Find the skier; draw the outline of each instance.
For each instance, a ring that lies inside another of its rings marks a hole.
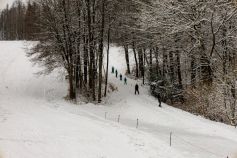
[[[112,73],[114,73],[114,67],[112,67]]]
[[[118,71],[116,69],[115,73],[117,79],[118,76]]]
[[[137,83],[135,86],[135,95],[138,93],[139,96],[139,87]]]
[[[120,74],[120,81],[122,81],[122,74]]]
[[[124,84],[127,85],[127,78],[125,76],[124,80]]]
[[[161,97],[159,93],[157,97],[158,98],[159,106],[159,107],[163,107],[161,105]]]

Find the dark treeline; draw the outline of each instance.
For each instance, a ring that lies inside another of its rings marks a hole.
[[[34,2],[29,2],[26,4],[22,3],[20,0],[16,0],[10,8],[7,4],[5,9],[1,11],[0,22],[0,39],[3,40],[34,40],[35,38],[36,33],[39,33],[40,31],[39,27],[37,26],[38,22],[38,18],[40,14],[39,9],[36,3]]]
[[[163,101],[191,112],[202,115],[211,119],[236,124],[237,117],[236,98],[236,47],[237,6],[235,0],[182,0],[112,0],[40,0],[24,5],[19,1],[15,2],[11,8],[8,7],[1,12],[0,27],[1,39],[11,40],[20,39],[35,40],[39,41],[30,54],[34,61],[46,66],[44,73],[49,73],[56,68],[65,68],[69,85],[69,99],[75,99],[78,94],[82,94],[91,100],[100,102],[102,97],[106,96],[107,86],[108,64],[103,65],[104,56],[108,56],[110,42],[123,47],[125,60],[127,64],[127,74],[133,75],[138,79],[142,79],[144,84],[149,84],[151,92],[154,96],[160,95]],[[131,61],[136,64],[131,65]]]

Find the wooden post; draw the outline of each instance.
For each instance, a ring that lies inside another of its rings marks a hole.
[[[170,132],[170,147],[172,144],[172,132]]]
[[[105,112],[105,120],[107,117],[107,112]]]
[[[120,120],[120,115],[118,115],[117,123],[118,122],[119,124]]]
[[[139,122],[138,118],[137,121],[136,128],[138,128],[138,120]]]

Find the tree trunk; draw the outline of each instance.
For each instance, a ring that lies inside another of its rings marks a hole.
[[[108,38],[107,36],[108,40],[107,38],[108,45],[107,52],[107,60],[106,71],[105,86],[104,96],[106,97],[107,93],[108,78],[108,75],[109,71],[108,73],[109,69],[108,71],[109,63],[109,56],[110,42],[110,26],[109,24],[108,32]],[[110,24],[110,16],[109,18],[109,22]]]
[[[88,39],[87,41],[85,34],[84,36],[84,44],[83,48],[84,46],[83,50],[83,54],[84,66],[83,65],[84,69],[84,83],[87,84],[88,80],[87,76],[88,78],[88,49],[87,44],[88,46]]]
[[[162,62],[163,66],[162,70],[163,68],[162,73],[162,75],[165,79],[167,76],[167,68],[168,58],[166,53],[164,49],[163,50],[163,64]]]
[[[137,55],[135,47],[135,43],[133,41],[133,50],[135,62],[136,68],[136,78],[140,77],[139,76],[138,64],[137,57],[136,53]]]
[[[228,61],[227,48],[226,33],[226,29],[223,25],[223,39],[225,40],[222,40],[223,53],[222,60],[223,74],[222,79],[224,83],[223,90],[223,94],[224,96],[223,101],[225,109],[227,109],[227,97],[228,99],[227,92],[227,86],[228,88],[227,81],[227,77]]]
[[[158,48],[156,48],[154,49],[156,64],[156,77],[160,77],[158,76],[162,74],[161,73],[159,65],[159,60],[158,56],[159,58],[158,53]]]
[[[101,30],[100,38],[99,53],[99,81],[98,96],[98,100],[99,104],[101,102],[102,92],[102,73],[103,57],[103,50],[104,44],[103,46],[104,33],[105,17],[105,0],[102,0],[102,15]]]
[[[139,49],[138,52],[139,66],[139,73],[143,78],[143,65],[144,67],[143,58],[143,53],[142,49]]]
[[[230,111],[231,109],[231,123],[232,125],[236,125],[236,121],[235,123],[236,117],[236,88],[235,84],[236,86],[236,81],[234,81],[236,80],[232,81],[231,86],[231,93],[232,97]]]
[[[73,74],[73,70],[72,66],[70,66],[68,71],[68,75],[69,79],[68,77],[69,85],[69,99],[72,100],[76,98],[74,86]]]
[[[66,1],[64,0],[62,0],[62,10],[64,15],[63,33],[64,43],[65,53],[67,57],[68,72],[69,80],[69,97],[70,99],[74,99],[76,98],[74,86],[74,75],[73,77],[74,69],[74,59],[72,58],[73,48],[72,50],[71,31],[69,25],[68,13],[67,6],[71,5],[70,4],[66,4]]]
[[[192,87],[195,87],[196,79],[196,60],[194,55],[192,55],[191,58],[191,83]]]
[[[81,69],[81,56],[80,52],[81,53],[80,49],[81,39],[81,34],[82,33],[78,32],[78,37],[75,37],[76,39],[75,38],[76,42],[76,59],[77,57],[76,62],[76,75],[75,73],[76,79],[76,88],[79,88],[77,89],[81,88],[82,82],[82,78],[81,80],[82,75],[81,72],[82,74]],[[78,25],[81,30],[81,13],[79,1],[77,1],[77,7],[78,21]]]
[[[88,25],[88,36],[89,42],[88,40],[89,45],[88,47],[90,55],[89,72],[89,85],[92,95],[92,97],[94,101],[96,100],[95,93],[95,74],[94,70],[95,66],[95,60],[94,49],[94,45],[93,41],[94,42],[92,30],[91,19],[92,19],[91,14],[91,4],[90,0],[87,0],[87,13],[88,23],[87,21]]]
[[[180,88],[184,88],[182,86],[182,79],[181,66],[180,56],[180,52],[178,51],[176,51],[176,57],[177,69],[178,81]]]
[[[80,73],[81,69],[80,71],[80,64],[81,66],[80,61],[80,54],[77,54],[76,66],[75,73],[76,89],[77,88],[81,87],[80,86],[80,75],[81,71]]]
[[[173,53],[171,50],[169,53],[169,58],[170,62],[169,60],[170,72],[169,71],[170,75],[170,79],[171,83],[174,83],[175,78],[174,77],[174,64]]]
[[[153,52],[152,48],[150,48],[149,61],[149,67],[150,81],[151,81],[154,74],[153,73],[153,61],[152,50]]]
[[[125,44],[124,47],[125,52],[125,56],[127,67],[127,73],[130,74],[130,72],[131,74],[130,69],[129,56],[128,45]]]
[[[146,56],[145,51],[146,53],[145,48],[143,52],[143,57],[142,62],[143,60],[142,70],[143,82],[143,86],[145,83],[145,62]]]

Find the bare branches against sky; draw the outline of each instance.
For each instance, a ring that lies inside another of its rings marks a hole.
[[[5,8],[7,4],[11,5],[12,4],[14,0],[0,0],[0,9]]]

